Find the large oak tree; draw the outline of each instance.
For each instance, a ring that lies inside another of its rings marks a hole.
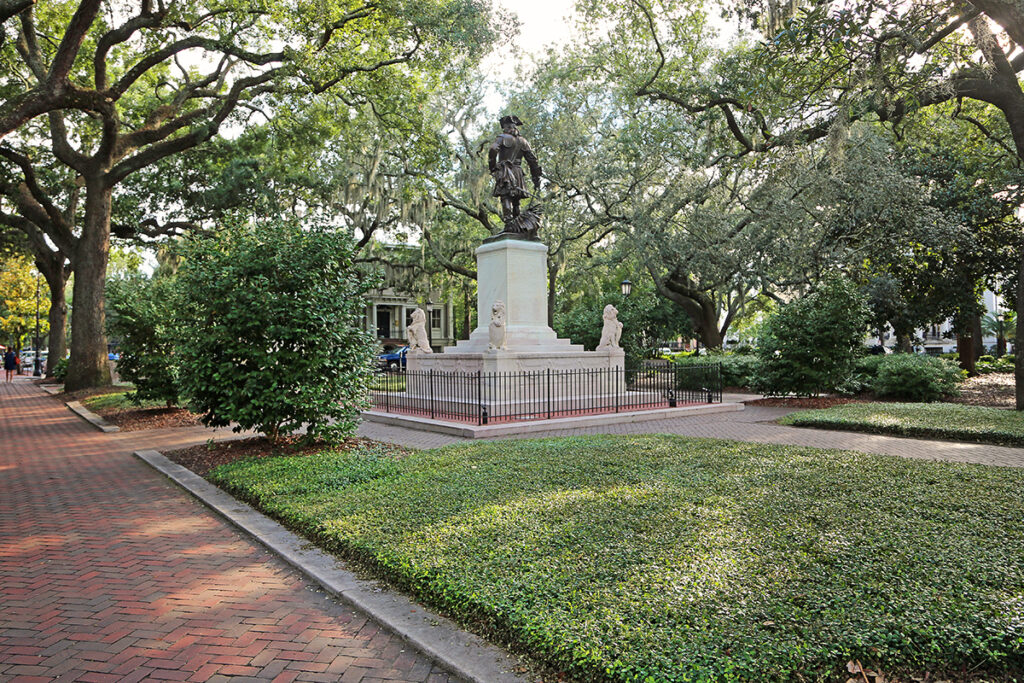
[[[0,152],[7,179],[18,173],[32,205],[46,214],[48,220],[32,221],[54,247],[68,257],[75,274],[71,358],[66,387],[70,390],[108,383],[104,329],[103,286],[111,234],[112,204],[124,181],[153,165],[211,140],[226,126],[242,127],[252,109],[277,98],[312,92],[335,92],[338,106],[365,106],[419,82],[420,66],[462,60],[490,39],[489,9],[473,0],[316,2],[303,1],[83,0],[12,11],[2,25],[5,34],[16,33],[0,47],[3,66],[0,87],[8,102],[0,113],[0,134],[8,132]],[[41,167],[66,166],[82,187],[81,218],[73,228],[61,219],[61,210],[42,184],[34,181]],[[177,227],[164,216],[152,216],[135,230],[155,236]]]

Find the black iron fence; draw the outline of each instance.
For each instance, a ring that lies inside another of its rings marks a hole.
[[[375,378],[371,392],[375,411],[414,415],[449,421],[484,424],[673,407],[722,402],[722,383],[719,363],[693,366],[654,366],[623,370],[613,369],[554,370],[495,373],[431,371],[420,372],[382,371]]]

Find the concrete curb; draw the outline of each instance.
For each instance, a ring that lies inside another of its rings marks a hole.
[[[140,450],[133,454],[166,476],[237,527],[251,536],[332,594],[366,613],[452,673],[474,683],[528,683],[528,679],[511,671],[521,663],[517,658],[504,650],[460,629],[454,622],[430,611],[404,596],[358,578],[348,570],[339,567],[340,560],[314,547],[307,541],[183,467],[170,461],[156,450]]]
[[[62,392],[63,386],[59,384],[40,384],[39,387],[45,392],[50,395],[56,395]]]
[[[119,432],[119,427],[108,422],[104,419],[86,408],[79,401],[71,401],[66,403],[69,409],[84,419],[98,429],[104,433]]]
[[[563,417],[532,421],[520,421],[490,425],[476,425],[458,423],[418,416],[369,410],[362,413],[363,419],[367,421],[473,439],[493,438],[554,430],[581,428],[604,425],[630,423],[727,412],[743,411],[745,407],[743,403],[718,403],[612,413]]]

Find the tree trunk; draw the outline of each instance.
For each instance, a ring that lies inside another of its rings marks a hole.
[[[52,378],[54,369],[57,363],[64,358],[66,351],[66,327],[67,307],[65,291],[68,275],[64,265],[65,258],[60,251],[36,256],[36,266],[45,279],[49,290],[50,306],[48,316],[49,329],[48,338],[48,357],[45,371],[45,377]]]
[[[980,312],[977,312],[971,316],[971,331],[973,343],[974,357],[975,361],[982,355],[986,353],[984,345],[982,327],[982,320]]]
[[[110,385],[111,378],[107,357],[107,346],[105,332],[104,288],[109,249],[111,206],[111,190],[99,179],[87,179],[84,226],[73,257],[75,275],[73,293],[71,354],[65,386],[66,391]]]
[[[1014,373],[1015,385],[1015,408],[1019,411],[1024,410],[1024,355],[1019,348],[1020,340],[1024,339],[1024,252],[1019,257],[1016,299],[1016,316],[1014,350],[1014,359],[1015,369]]]
[[[51,281],[50,276],[46,277],[50,290],[50,307],[48,315],[49,328],[48,339],[48,351],[45,377],[52,378],[54,369],[57,363],[64,358],[66,351],[66,337],[65,333],[67,310],[65,291],[65,278],[60,274],[57,282]]]
[[[975,376],[976,374],[973,339],[968,332],[957,333],[957,349],[959,356],[959,362],[961,369],[966,370],[969,376]]]
[[[714,310],[706,307],[702,306],[700,319],[696,321],[701,342],[708,350],[721,349],[723,344],[723,336],[717,326],[717,316]]]

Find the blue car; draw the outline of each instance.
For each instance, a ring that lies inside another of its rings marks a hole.
[[[380,365],[383,369],[391,371],[405,370],[406,366],[406,359],[409,348],[407,345],[388,352],[382,353],[378,357]]]

